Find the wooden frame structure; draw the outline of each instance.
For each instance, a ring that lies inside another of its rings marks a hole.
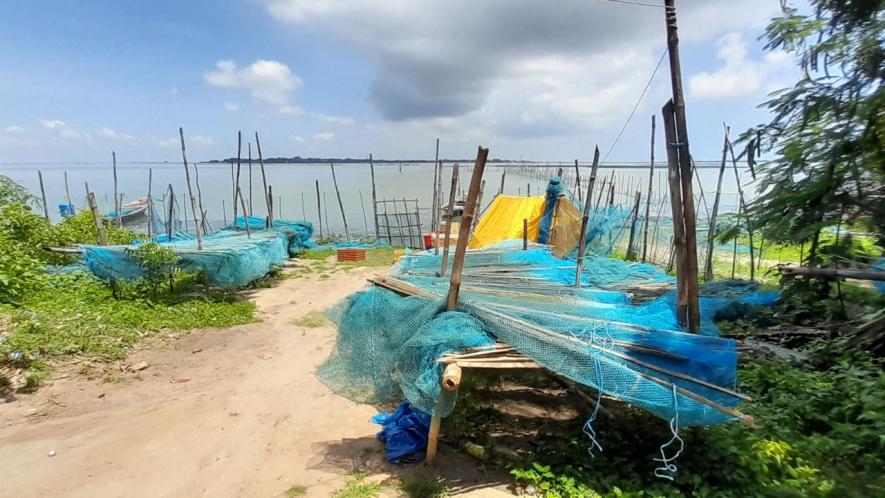
[[[418,199],[383,199],[374,201],[375,222],[376,232],[380,239],[386,239],[390,245],[399,245],[412,248],[424,248]]]

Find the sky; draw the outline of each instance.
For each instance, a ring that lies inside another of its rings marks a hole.
[[[544,161],[590,161],[597,145],[606,161],[648,161],[651,115],[658,114],[657,157],[664,158],[659,110],[671,93],[667,58],[655,69],[665,52],[664,0],[635,0],[652,6],[608,0],[155,0],[150,2],[33,0],[0,4],[0,163],[109,161],[113,149],[121,162],[181,160],[178,128],[183,126],[191,161],[235,156],[238,130],[243,132],[243,150],[259,131],[264,156],[417,158],[432,159],[437,136],[443,158],[473,158],[479,145],[490,147],[490,157]],[[697,160],[717,159],[722,147],[723,121],[737,132],[767,119],[767,111],[757,108],[771,91],[791,85],[799,77],[795,62],[785,53],[764,51],[760,37],[769,18],[779,12],[779,0],[678,0],[680,47],[691,148]]]

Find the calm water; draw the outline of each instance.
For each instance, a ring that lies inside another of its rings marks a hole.
[[[329,164],[273,164],[265,166],[268,184],[273,188],[275,217],[317,220],[317,198],[315,182],[319,181],[324,226],[336,233],[342,233],[344,228]],[[42,171],[51,218],[59,219],[58,205],[65,202],[64,175],[67,171],[71,198],[78,210],[83,209],[85,196],[84,182],[88,182],[103,212],[113,209],[113,180],[111,164],[0,164],[0,173],[18,181],[39,196],[38,170]],[[433,163],[410,164],[375,164],[377,199],[418,199],[423,230],[429,230],[433,187]],[[124,203],[146,195],[149,168],[153,175],[153,195],[157,212],[168,206],[167,187],[172,185],[179,203],[183,206],[186,189],[183,165],[174,163],[118,164],[118,180]],[[348,225],[354,234],[374,233],[370,169],[368,163],[335,165],[335,170]],[[208,213],[207,217],[216,229],[232,217],[232,190],[231,167],[226,164],[200,164],[198,168],[204,208]],[[521,171],[519,165],[488,165],[485,172],[486,185],[483,204],[489,203],[500,186],[502,172],[507,171],[504,193],[510,195],[539,194],[546,184],[543,173]],[[632,206],[636,189],[643,192],[643,206],[648,179],[648,167],[638,164],[633,167],[599,168],[597,185],[615,173],[616,203]],[[706,203],[712,209],[719,165],[703,163],[698,170],[701,185],[706,193]],[[728,168],[724,179],[721,212],[736,212],[738,201],[733,169]],[[252,207],[254,216],[264,216],[267,208],[261,196],[262,188],[261,172],[257,164],[252,165]],[[666,190],[666,169],[663,163],[656,165],[652,213],[655,213],[663,200],[658,194]],[[249,205],[249,171],[245,164],[241,171],[240,186]],[[472,167],[461,167],[460,184],[466,195]],[[572,189],[574,165],[562,164],[567,184]],[[446,164],[442,185],[447,193],[451,180],[451,164]],[[585,187],[590,168],[582,165],[581,172]],[[749,172],[741,169],[742,182],[750,182]],[[745,185],[744,190],[750,199],[753,194],[753,185]],[[546,171],[555,176],[558,165],[551,165]],[[662,210],[665,215],[670,210],[667,203]],[[702,202],[699,217],[704,218]],[[193,218],[188,207],[187,220]],[[364,222],[363,205],[367,214]]]

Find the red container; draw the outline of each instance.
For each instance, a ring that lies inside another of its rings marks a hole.
[[[429,249],[433,247],[433,240],[434,234],[432,233],[424,233],[423,236],[424,243],[424,247],[425,249]]]

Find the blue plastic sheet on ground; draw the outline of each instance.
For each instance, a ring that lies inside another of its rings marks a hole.
[[[378,439],[385,443],[386,457],[389,463],[395,464],[402,463],[416,463],[422,461],[427,445],[428,435],[431,416],[415,408],[407,401],[402,401],[394,413],[379,413],[371,418],[371,422],[382,426],[382,430],[377,435]]]

